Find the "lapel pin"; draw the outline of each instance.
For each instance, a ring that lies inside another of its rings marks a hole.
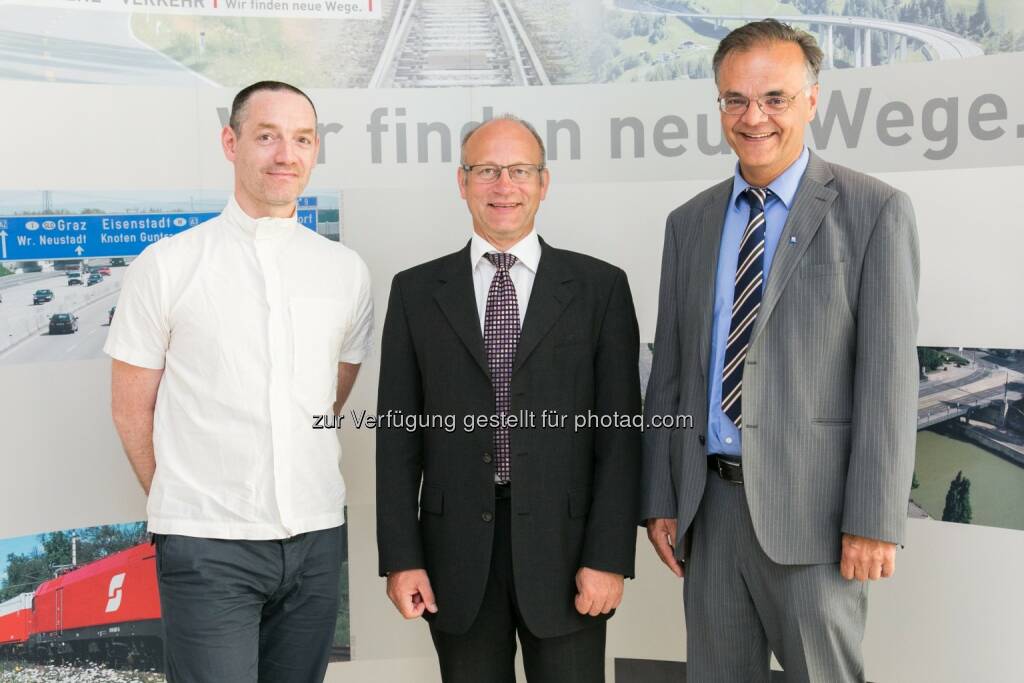
[[[795,245],[797,242],[797,240],[795,236],[791,236],[789,242],[791,244]]]

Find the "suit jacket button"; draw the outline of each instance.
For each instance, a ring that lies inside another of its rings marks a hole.
[[[485,522],[491,522],[493,518],[493,517],[492,513],[488,512],[483,512],[481,516],[481,519]]]
[[[482,459],[484,463],[491,463],[492,461],[492,457],[490,453],[484,453]]]

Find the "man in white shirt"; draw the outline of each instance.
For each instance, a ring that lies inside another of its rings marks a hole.
[[[295,682],[322,681],[334,635],[342,557],[345,489],[340,472],[340,446],[334,432],[312,429],[315,416],[340,412],[371,343],[372,317],[369,276],[363,260],[346,247],[322,237],[296,222],[296,203],[316,162],[319,144],[315,107],[303,92],[282,82],[259,82],[244,89],[234,98],[230,121],[221,134],[225,156],[235,167],[235,192],[220,217],[149,246],[129,267],[105,349],[113,359],[113,417],[129,460],[148,497],[148,525],[156,540],[168,681],[174,682]]]

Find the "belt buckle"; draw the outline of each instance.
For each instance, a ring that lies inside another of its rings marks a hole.
[[[736,467],[736,463],[730,462],[719,456],[716,456],[716,465],[720,478],[728,483],[735,485],[742,485],[742,480],[738,481],[730,477],[725,475],[725,467]]]

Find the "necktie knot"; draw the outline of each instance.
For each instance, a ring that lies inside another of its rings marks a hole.
[[[763,211],[767,200],[768,196],[772,194],[771,190],[767,188],[761,188],[750,186],[745,189],[743,193],[751,208],[756,210]]]
[[[489,261],[500,271],[508,271],[518,260],[516,256],[512,254],[504,252],[487,252],[484,256]]]

